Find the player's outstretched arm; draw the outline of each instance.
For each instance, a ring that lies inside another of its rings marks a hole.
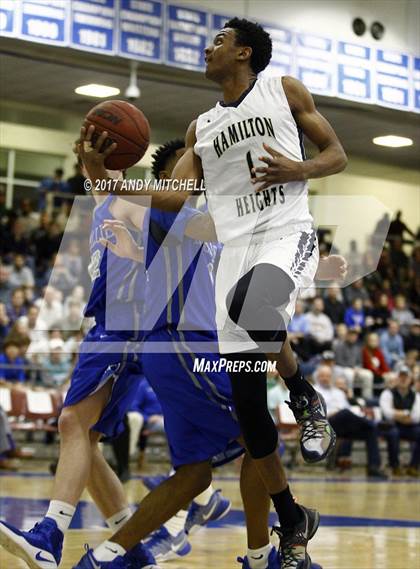
[[[175,166],[172,176],[172,181],[167,182],[164,190],[155,191],[151,188],[138,190],[123,182],[115,182],[105,187],[106,191],[119,195],[124,199],[138,203],[140,198],[149,198],[152,206],[165,211],[179,211],[191,195],[191,191],[200,187],[202,180],[202,172],[201,161],[194,151],[194,145],[196,140],[195,131],[195,121],[192,122],[187,131],[186,138],[186,151]],[[94,187],[99,180],[108,180],[105,164],[105,159],[118,147],[115,143],[106,149],[102,151],[104,143],[108,136],[106,131],[102,132],[95,143],[91,142],[95,127],[91,126],[87,129],[81,127],[80,138],[76,143],[77,152],[81,158],[85,166]],[[181,181],[191,181],[187,189],[183,189]],[[145,205],[143,200],[141,205]]]

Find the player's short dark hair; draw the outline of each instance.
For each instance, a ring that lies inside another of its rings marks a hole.
[[[252,48],[252,53],[250,63],[252,70],[257,74],[266,68],[271,59],[272,53],[272,41],[269,33],[264,30],[262,26],[255,22],[234,17],[224,24],[224,28],[234,28],[236,35],[236,41],[238,45],[244,46]]]
[[[152,156],[152,173],[155,179],[159,179],[159,174],[163,169],[164,171],[168,160],[174,156],[177,150],[185,147],[185,141],[181,139],[173,139],[160,146],[155,152]]]

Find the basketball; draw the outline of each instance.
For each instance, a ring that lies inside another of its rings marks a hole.
[[[84,125],[87,129],[91,125],[95,125],[95,131],[92,138],[93,144],[105,129],[110,135],[105,142],[105,148],[113,143],[117,143],[117,148],[111,155],[106,158],[105,167],[110,170],[124,170],[133,166],[143,157],[148,148],[150,137],[150,129],[148,121],[142,111],[128,102],[120,100],[108,100],[93,107],[85,117]]]

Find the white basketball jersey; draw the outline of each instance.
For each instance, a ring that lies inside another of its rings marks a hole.
[[[292,115],[280,77],[259,78],[238,101],[231,105],[217,103],[215,107],[198,117],[196,131],[197,141],[194,148],[195,153],[201,158],[209,210],[213,218],[219,240],[224,243],[243,237],[273,231],[273,235],[280,236],[310,229],[312,225],[312,218],[308,210],[307,183],[301,181],[277,184],[261,192],[256,192],[256,187],[251,182],[251,167],[267,166],[258,157],[269,156],[262,146],[264,142],[290,159],[300,162],[305,158],[300,132]]]

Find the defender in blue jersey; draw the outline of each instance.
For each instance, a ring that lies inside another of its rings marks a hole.
[[[158,395],[165,417],[165,424],[173,461],[178,468],[175,474],[158,487],[141,503],[141,507],[120,531],[107,542],[109,548],[122,547],[128,551],[151,530],[152,503],[160,506],[162,522],[174,506],[173,499],[181,505],[194,496],[191,478],[187,483],[184,475],[186,468],[193,468],[197,476],[197,483],[211,478],[211,459],[214,454],[242,452],[236,441],[240,433],[232,405],[229,377],[225,374],[194,373],[194,359],[201,356],[217,361],[219,356],[213,352],[194,353],[191,344],[217,344],[212,273],[217,260],[217,247],[195,239],[202,236],[207,217],[195,209],[184,208],[182,215],[168,214],[152,209],[145,223],[146,277],[145,310],[144,319],[145,341],[142,359],[146,376]],[[266,560],[266,569],[280,569],[280,557],[269,543],[268,528],[269,497],[249,457],[245,455],[241,476],[245,510],[255,515],[246,517],[249,541],[259,553],[258,560]],[[99,567],[108,568],[126,567],[123,556],[116,555],[110,563],[102,562],[103,543],[96,551],[89,550],[76,569]],[[117,237],[126,240],[119,253],[138,258],[139,252],[135,243],[127,241],[127,231],[113,223],[109,225]],[[241,561],[244,568],[254,567],[247,557]],[[168,156],[173,162],[176,150],[183,145],[181,141]],[[257,543],[264,531],[264,526],[267,530],[263,544]],[[195,457],[196,464],[190,465],[191,456]]]
[[[114,437],[122,430],[124,417],[134,398],[143,375],[140,357],[129,348],[130,343],[141,340],[139,321],[142,298],[144,269],[138,262],[116,256],[107,245],[110,235],[104,227],[105,220],[117,219],[134,229],[133,218],[138,222],[144,210],[112,196],[97,195],[93,215],[90,239],[91,262],[89,268],[93,283],[90,298],[84,314],[95,319],[95,324],[80,346],[78,361],[73,372],[70,386],[59,421],[60,443],[60,456],[56,473],[53,494],[45,518],[29,532],[23,532],[4,522],[0,522],[0,542],[8,551],[24,560],[31,568],[54,569],[60,564],[64,534],[68,528],[83,490],[87,487],[111,529],[119,528],[131,515],[122,485],[105,460],[98,446],[101,436]],[[139,567],[155,567],[154,558],[140,544],[135,551]]]

